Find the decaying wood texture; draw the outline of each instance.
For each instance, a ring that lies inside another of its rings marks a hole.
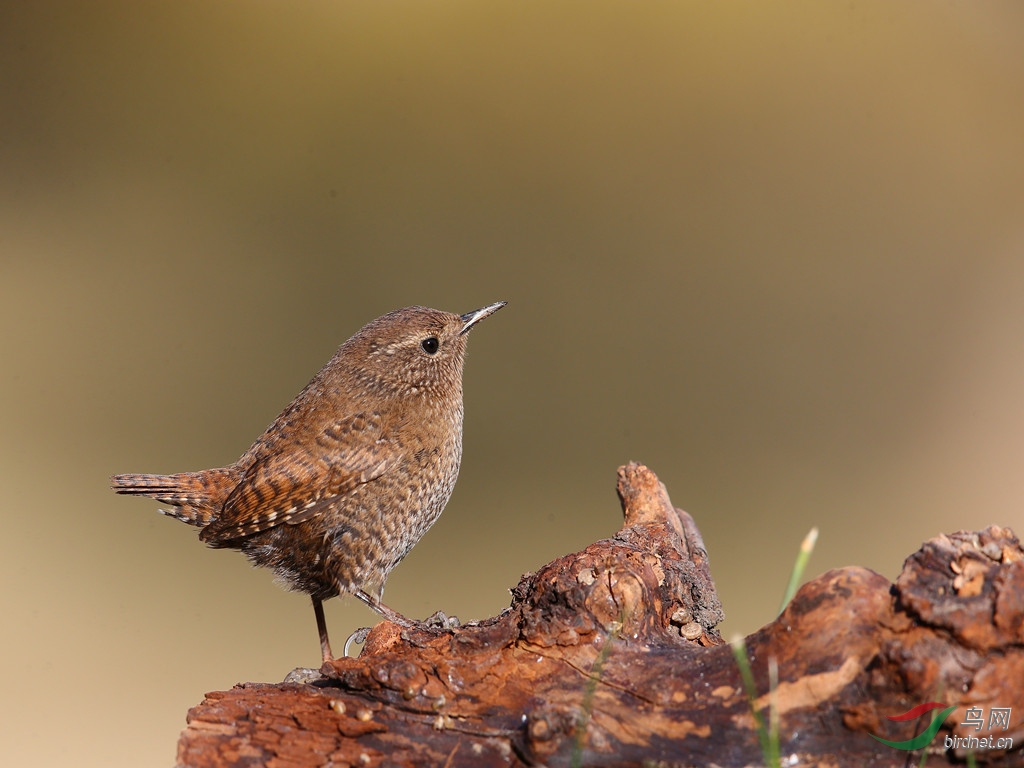
[[[762,764],[761,747],[733,653],[714,629],[723,617],[698,529],[688,514],[672,506],[665,488],[647,467],[633,464],[620,468],[618,486],[626,520],[619,533],[523,577],[502,615],[461,627],[403,629],[384,621],[372,629],[358,658],[337,659],[314,684],[246,684],[209,695],[191,711],[179,744],[178,765],[200,768],[263,765],[272,767],[414,765],[461,766],[742,766]],[[1011,531],[993,526],[983,531],[939,536],[909,558],[895,584],[864,568],[835,569],[806,584],[778,619],[745,639],[759,694],[755,707],[765,712],[773,695],[780,716],[783,765],[858,766],[917,766],[922,756],[882,745],[870,733],[895,742],[913,738],[930,718],[895,723],[887,719],[931,700],[956,706],[927,750],[927,766],[961,762],[966,752],[944,747],[946,736],[1012,738],[1014,749],[976,749],[978,765],[1024,765],[1024,551]],[[964,725],[970,706],[980,709],[986,722],[993,708],[1010,709],[1005,729]],[[769,695],[768,658],[778,660],[778,687]]]

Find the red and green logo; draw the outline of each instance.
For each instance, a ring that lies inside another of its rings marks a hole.
[[[934,710],[940,709],[944,710],[934,717],[927,729],[914,738],[904,741],[890,741],[871,734],[874,739],[890,747],[901,750],[908,751],[918,750],[926,746],[932,741],[945,720],[956,708],[956,705],[947,707],[941,702],[927,702],[914,707],[905,713],[894,716],[886,716],[890,721],[901,722],[917,719]]]

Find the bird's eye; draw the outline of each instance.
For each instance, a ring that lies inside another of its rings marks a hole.
[[[421,347],[427,354],[432,355],[436,353],[439,347],[439,340],[435,337],[428,337],[421,342]]]

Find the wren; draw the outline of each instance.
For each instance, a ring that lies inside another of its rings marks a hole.
[[[199,538],[212,547],[241,550],[255,565],[271,568],[285,587],[311,595],[324,663],[332,659],[322,602],[343,593],[354,595],[389,620],[407,627],[413,623],[381,603],[385,579],[438,519],[452,494],[461,463],[463,420],[462,379],[468,332],[480,321],[506,305],[499,302],[461,316],[420,306],[399,309],[370,322],[345,342],[319,372],[236,462],[223,468],[169,475],[125,474],[111,477],[116,493],[151,497],[171,507],[160,512],[200,528]]]

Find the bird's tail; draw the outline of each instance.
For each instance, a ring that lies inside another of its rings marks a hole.
[[[116,475],[111,478],[111,487],[117,494],[149,497],[172,506],[168,509],[160,509],[161,513],[195,526],[204,527],[214,520],[237,481],[234,471],[228,467],[197,472],[166,475],[140,474],[128,474]]]

